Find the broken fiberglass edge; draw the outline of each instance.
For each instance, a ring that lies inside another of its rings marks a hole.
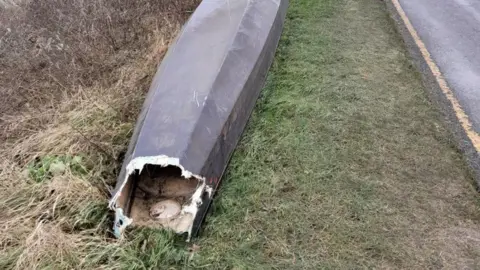
[[[203,0],[195,11],[166,55],[155,76],[139,117],[114,191],[108,207],[115,211],[114,234],[120,238],[125,228],[130,225],[172,229],[179,233],[188,233],[189,237],[197,235],[230,157],[242,133],[265,81],[267,72],[272,62],[282,30],[289,0],[251,0],[221,1]]]

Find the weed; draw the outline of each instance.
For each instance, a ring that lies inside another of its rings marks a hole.
[[[55,175],[59,175],[64,173],[68,170],[75,175],[84,175],[87,173],[87,169],[82,163],[82,156],[65,156],[45,156],[37,159],[29,164],[27,168],[29,176],[37,183],[42,182],[49,179]]]

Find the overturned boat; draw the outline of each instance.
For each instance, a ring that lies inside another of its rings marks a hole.
[[[195,11],[166,55],[155,76],[135,128],[109,207],[115,211],[114,234],[119,238],[128,225],[171,229],[179,233],[188,233],[189,237],[197,235],[233,151],[243,131],[265,81],[267,72],[272,62],[282,30],[289,0],[204,0]]]

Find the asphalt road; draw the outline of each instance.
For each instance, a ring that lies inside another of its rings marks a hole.
[[[406,14],[436,63],[471,121],[476,132],[480,134],[480,0],[399,0]]]

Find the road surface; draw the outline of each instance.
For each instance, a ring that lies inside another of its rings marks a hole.
[[[474,131],[480,134],[480,1],[476,0],[398,0],[411,23],[426,46],[434,61],[438,66],[457,99],[470,120]]]

